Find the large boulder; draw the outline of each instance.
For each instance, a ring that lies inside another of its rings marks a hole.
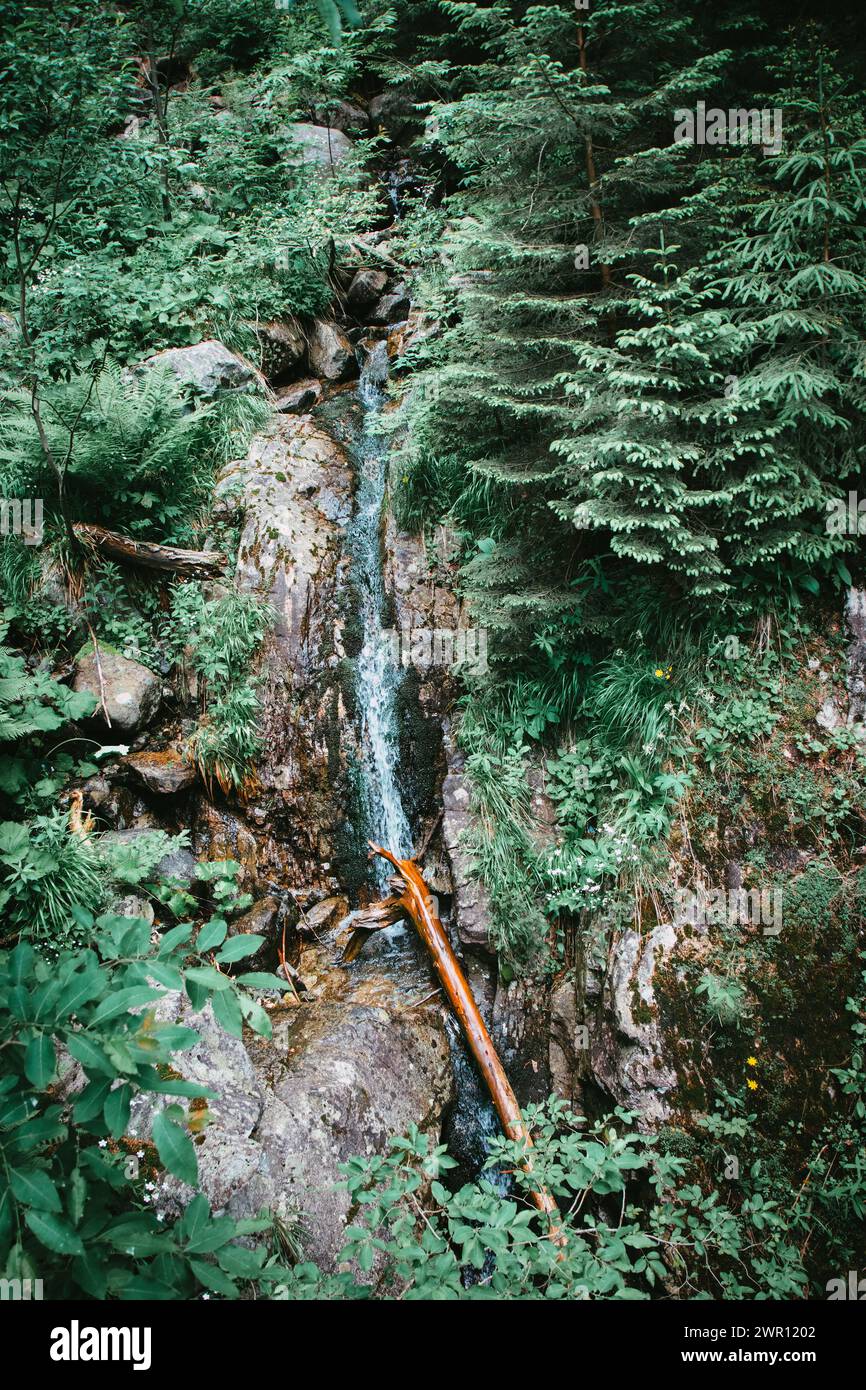
[[[336,168],[353,149],[353,142],[344,132],[334,127],[303,123],[293,123],[283,127],[281,133],[288,143],[287,161],[291,164],[300,166],[320,176],[330,177]]]
[[[347,292],[347,304],[352,314],[361,319],[381,299],[387,287],[389,277],[383,271],[366,268],[358,271],[353,278]]]
[[[392,293],[384,295],[376,302],[369,315],[369,323],[377,325],[385,326],[407,322],[411,306],[411,302],[407,293],[398,288]]]
[[[108,644],[100,642],[96,651],[91,641],[77,653],[73,689],[77,692],[87,692],[93,695],[99,705],[93,717],[107,726],[117,735],[131,736],[149,723],[156,713],[161,701],[162,679],[147,667],[123,656]]]
[[[318,376],[330,381],[340,381],[357,373],[357,363],[352,345],[344,332],[334,323],[315,319],[309,338],[309,359],[311,368]]]
[[[171,370],[183,385],[192,386],[201,397],[212,398],[224,391],[253,391],[263,384],[261,376],[254,367],[217,340],[203,341],[190,347],[166,349],[148,358],[141,366],[146,369],[162,366]]]
[[[327,1270],[336,1267],[350,1213],[349,1195],[340,1190],[340,1164],[353,1155],[383,1152],[390,1135],[404,1133],[413,1123],[438,1143],[443,1115],[451,1099],[450,1055],[444,1021],[436,1005],[408,1009],[390,981],[363,970],[340,993],[272,1011],[273,1038],[241,1041],[224,1033],[209,1007],[196,1014],[182,995],[174,992],[159,1001],[157,1016],[195,1028],[200,1040],[173,1060],[184,1079],[204,1084],[217,1094],[208,1104],[212,1119],[197,1147],[200,1186],[216,1211],[226,1210],[238,1219],[257,1216],[262,1208],[302,1229],[305,1254]],[[161,1181],[155,1202],[160,1212],[180,1213],[192,1192],[173,1177]],[[146,1139],[161,1098],[141,1097],[135,1102],[130,1133]]]

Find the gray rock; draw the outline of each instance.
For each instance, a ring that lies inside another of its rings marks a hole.
[[[130,893],[112,902],[109,910],[113,915],[135,919],[142,919],[152,925],[155,917],[154,909],[152,903],[147,899],[134,893]]]
[[[88,643],[79,652],[76,659],[73,687],[76,692],[89,692],[100,702],[104,687],[105,705],[96,710],[93,717],[106,724],[106,713],[114,734],[130,736],[149,723],[158,710],[161,700],[162,682],[159,676],[148,668],[124,657],[108,644],[99,643],[99,664],[92,643]]]
[[[323,392],[321,383],[315,378],[308,378],[293,384],[279,393],[274,402],[274,409],[281,413],[292,413],[301,414],[311,409],[321,400]]]
[[[178,880],[183,888],[190,889],[195,879],[196,859],[189,849],[180,848],[169,851],[153,868],[153,877]],[[110,850],[112,845],[134,845],[137,839],[145,835],[152,835],[156,827],[148,826],[141,826],[118,831],[104,832],[99,841],[104,850]]]
[[[866,590],[851,587],[846,604],[846,618],[853,640],[848,652],[847,664],[848,670],[847,680],[849,699],[847,722],[852,724],[866,721]]]
[[[353,130],[366,133],[369,126],[369,117],[367,112],[359,106],[344,100],[322,102],[316,105],[313,112],[317,125],[345,132]]]
[[[263,385],[262,377],[250,364],[216,340],[206,340],[190,347],[166,349],[145,360],[137,370],[164,367],[172,371],[182,384],[192,386],[203,397],[212,398],[222,391],[252,391]]]
[[[405,88],[390,88],[376,96],[369,102],[369,115],[374,126],[383,127],[392,134],[399,133],[411,119],[421,119],[415,109],[415,94]]]
[[[387,287],[389,277],[382,271],[366,268],[357,272],[352,280],[347,293],[347,301],[349,309],[355,316],[360,318],[379,302]]]
[[[667,1056],[659,1024],[656,979],[659,968],[676,945],[677,935],[672,923],[658,923],[648,935],[628,928],[617,938],[613,948],[610,968],[603,990],[603,1009],[600,1021],[590,1028],[590,1055],[592,1074],[617,1103],[638,1113],[638,1128],[651,1131],[670,1116],[669,1096],[678,1084],[676,1074]]]
[[[337,896],[330,896],[304,911],[304,915],[299,923],[299,927],[315,934],[321,934],[334,927],[345,918],[348,911],[348,903],[345,898]]]
[[[383,326],[407,321],[410,311],[411,303],[407,294],[397,292],[382,297],[376,304],[370,315],[369,322]]]
[[[471,873],[471,855],[463,844],[463,837],[472,822],[468,781],[452,756],[449,760],[449,771],[442,784],[443,818],[442,837],[450,863],[454,892],[454,914],[459,939],[463,944],[484,951],[493,952],[489,937],[490,907],[484,887]]]
[[[826,696],[818,712],[815,717],[815,721],[819,726],[828,731],[833,731],[845,722],[842,714],[831,696]]]
[[[300,166],[320,176],[331,177],[336,167],[354,148],[352,140],[342,131],[333,127],[303,123],[292,123],[282,128],[281,133],[288,143],[287,163]]]
[[[331,381],[340,381],[357,373],[357,364],[352,346],[346,335],[336,324],[315,319],[309,338],[309,356],[310,366],[317,375]]]
[[[213,1118],[197,1148],[200,1184],[215,1210],[226,1210],[239,1220],[256,1215],[262,1207],[291,1222],[300,1210],[307,1257],[333,1270],[342,1246],[350,1206],[347,1194],[339,1189],[339,1164],[352,1155],[382,1152],[391,1133],[403,1133],[412,1123],[438,1140],[442,1114],[451,1097],[449,1051],[443,1022],[436,1009],[393,1009],[346,999],[282,1009],[273,1014],[274,1039],[251,1038],[245,1043],[226,1035],[215,1021],[210,1006],[194,1015],[182,995],[175,993],[160,1001],[156,1015],[195,1028],[201,1040],[175,1058],[175,1066],[186,1079],[202,1083],[217,1093],[208,1106]],[[178,1214],[192,1194],[179,1180],[166,1176],[159,1185],[159,1210]],[[135,1101],[131,1125],[134,1136],[146,1138],[162,1098],[143,1097]]]

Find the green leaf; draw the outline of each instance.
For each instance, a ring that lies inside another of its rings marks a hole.
[[[9,1175],[10,1185],[17,1200],[25,1205],[45,1211],[58,1213],[63,1209],[56,1185],[43,1170],[37,1169],[24,1170],[11,1169]]]
[[[216,1266],[202,1260],[190,1259],[189,1264],[190,1268],[195,1276],[207,1289],[232,1299],[236,1298],[238,1293],[237,1287],[231,1279]]]
[[[168,1118],[164,1112],[160,1112],[153,1121],[153,1138],[161,1161],[167,1170],[191,1186],[197,1185],[198,1179],[197,1158],[194,1145],[188,1133]]]
[[[67,1256],[72,1255],[82,1256],[86,1252],[81,1239],[70,1225],[60,1217],[52,1213],[41,1212],[30,1209],[25,1214],[26,1223],[39,1241],[50,1250],[58,1254]]]
[[[126,1131],[129,1121],[132,1090],[128,1083],[122,1083],[110,1091],[106,1099],[103,1112],[106,1125],[113,1138],[117,1139],[123,1136]]]
[[[24,1068],[27,1078],[37,1090],[44,1090],[55,1075],[56,1065],[56,1058],[54,1040],[47,1034],[43,1033],[32,1039],[28,1045],[25,1053]]]
[[[227,934],[227,923],[221,919],[214,919],[203,927],[196,938],[195,947],[198,952],[203,953],[214,949],[223,943]]]
[[[265,943],[266,937],[253,933],[240,934],[230,939],[218,953],[216,959],[221,963],[230,963],[244,958],[255,953]]]
[[[229,1035],[239,1038],[243,1037],[243,1018],[240,1005],[236,996],[233,991],[225,991],[214,995],[212,1002],[213,1011],[217,1020]]]

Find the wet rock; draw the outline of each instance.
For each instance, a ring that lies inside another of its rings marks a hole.
[[[303,166],[320,175],[331,177],[336,167],[354,148],[353,141],[342,131],[334,127],[302,123],[292,123],[282,128],[281,133],[290,144],[286,159],[289,164]]]
[[[227,466],[217,484],[218,503],[233,507],[241,528],[237,575],[239,588],[266,597],[276,613],[275,627],[262,656],[264,755],[258,771],[268,812],[266,833],[233,830],[227,838],[249,836],[257,848],[244,854],[275,882],[296,889],[315,887],[317,897],[333,894],[338,885],[334,862],[336,849],[348,839],[354,820],[352,790],[348,780],[348,755],[354,751],[354,727],[345,705],[352,692],[344,671],[348,557],[345,551],[345,529],[352,515],[353,473],[341,447],[308,417],[279,416],[252,444],[247,458]]]
[[[123,656],[107,643],[99,642],[98,659],[92,642],[83,646],[76,656],[73,689],[77,692],[89,692],[99,702],[103,701],[92,717],[106,726],[109,721],[112,733],[128,737],[147,725],[156,713],[161,703],[162,679],[148,668]]]
[[[149,791],[156,795],[177,795],[189,789],[196,782],[196,771],[193,765],[186,761],[175,748],[159,752],[146,752],[134,754],[127,757],[124,762]]]
[[[527,977],[505,984],[499,983],[495,996],[492,1025],[493,1040],[521,1106],[543,1102],[550,1093],[548,1063],[549,1041],[549,1020],[547,990],[537,980]]]
[[[136,371],[160,366],[170,369],[182,384],[193,387],[202,397],[211,398],[224,391],[253,391],[263,384],[261,376],[250,364],[216,340],[206,340],[190,347],[167,349],[147,359]]]
[[[370,314],[369,321],[374,324],[384,326],[403,322],[407,320],[410,311],[411,301],[406,293],[396,292],[382,297],[378,301]]]
[[[336,324],[320,320],[315,320],[309,337],[309,361],[314,372],[329,381],[340,381],[357,374],[357,365],[352,345],[346,335]]]
[[[304,335],[299,327],[291,322],[272,322],[254,325],[261,348],[262,359],[261,366],[264,375],[270,382],[277,382],[293,374],[305,358],[307,345]]]
[[[274,409],[279,412],[300,414],[310,410],[322,399],[322,384],[315,378],[308,378],[301,381],[294,383],[278,394],[274,401]]]
[[[347,293],[347,303],[350,310],[360,320],[382,298],[388,283],[388,276],[382,271],[371,269],[361,269],[354,275]]]

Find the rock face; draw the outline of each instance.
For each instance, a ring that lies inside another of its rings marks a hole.
[[[449,769],[442,786],[443,818],[443,842],[449,858],[454,889],[455,918],[459,937],[462,943],[484,951],[490,951],[489,931],[489,904],[483,885],[469,874],[471,854],[462,845],[462,836],[471,824],[469,787],[462,770],[462,761],[452,747],[449,758]]]
[[[290,146],[287,158],[289,163],[307,166],[317,173],[327,177],[332,175],[335,168],[353,150],[353,142],[343,131],[332,126],[324,126],[305,123],[293,123],[283,127],[282,132]]]
[[[848,652],[848,684],[849,700],[848,723],[866,722],[866,590],[851,587],[846,604],[846,619],[854,640]]]
[[[667,1057],[658,1023],[657,975],[666,958],[675,948],[678,936],[672,923],[660,923],[646,936],[628,927],[614,944],[610,968],[603,982],[590,972],[586,981],[586,1002],[595,1008],[595,1021],[589,1029],[589,1059],[593,1076],[615,1102],[639,1113],[638,1127],[650,1131],[666,1120],[671,1112],[670,1097],[677,1084],[677,1076]]]
[[[205,340],[193,346],[165,350],[149,358],[141,365],[145,368],[165,367],[171,370],[182,384],[192,386],[202,397],[211,398],[226,390],[253,390],[262,384],[262,379],[253,367],[216,340]]]
[[[254,904],[248,911],[229,924],[228,936],[232,937],[247,934],[255,934],[265,937],[265,942],[254,955],[245,958],[242,963],[243,970],[270,970],[276,967],[278,956],[277,928],[281,905],[279,899],[273,896],[268,896]],[[287,955],[292,944],[291,939],[287,939]]]
[[[311,330],[309,341],[309,359],[311,367],[317,375],[331,381],[339,381],[357,374],[357,364],[352,346],[347,337],[336,324],[316,319]]]
[[[351,831],[356,809],[347,780],[347,761],[355,742],[348,704],[353,691],[345,669],[343,639],[349,597],[344,537],[352,512],[353,472],[340,446],[308,417],[278,416],[266,432],[253,441],[246,459],[227,465],[217,484],[217,509],[241,525],[236,582],[242,590],[258,593],[270,602],[276,614],[274,630],[263,655],[264,757],[258,772],[262,788],[262,805],[249,810],[253,825],[227,826],[225,814],[209,807],[206,814],[222,823],[200,828],[238,851],[234,855],[293,887],[315,887],[319,897],[334,893],[339,885],[332,872],[336,849]],[[268,827],[259,836],[257,824]]]
[[[92,643],[88,643],[78,652],[73,687],[76,692],[89,692],[99,703],[104,698],[105,703],[96,710],[93,717],[107,726],[108,721],[113,732],[119,735],[133,735],[153,718],[161,702],[161,678],[147,667],[121,656],[114,648],[104,643],[99,644],[98,659]]]

